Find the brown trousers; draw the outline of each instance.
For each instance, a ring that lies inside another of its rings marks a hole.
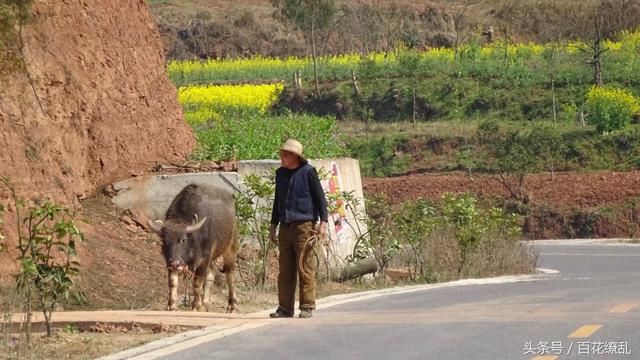
[[[313,248],[309,245],[304,249],[305,242],[309,239],[314,229],[314,222],[298,222],[280,225],[278,240],[279,240],[279,264],[278,287],[279,309],[287,314],[293,314],[295,303],[296,277],[300,279],[299,298],[300,309],[315,310],[315,279],[317,263]],[[301,270],[299,268],[299,262],[300,256],[303,256],[303,249],[305,253]]]

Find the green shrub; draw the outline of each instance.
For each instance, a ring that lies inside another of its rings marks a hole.
[[[419,199],[405,202],[395,211],[391,211],[390,220],[385,223],[389,236],[397,240],[400,246],[403,264],[408,269],[410,280],[441,281],[470,276],[483,276],[532,271],[535,260],[527,250],[518,244],[522,231],[517,215],[505,213],[502,209],[493,207],[485,208],[479,205],[476,198],[470,194],[456,194],[446,193],[440,202],[432,202],[425,199]],[[380,206],[376,211],[385,208]]]
[[[415,278],[424,274],[427,268],[426,259],[424,255],[425,241],[437,226],[437,219],[436,215],[437,209],[436,205],[425,199],[417,199],[417,200],[405,203],[400,211],[395,214],[393,218],[398,237],[408,249],[405,254],[405,257],[411,278]]]
[[[631,121],[634,115],[640,113],[640,101],[629,92],[625,90],[621,89],[602,87],[593,87],[587,94],[587,103],[589,114],[589,121],[596,126],[597,131],[603,133],[625,128]]]
[[[31,326],[33,309],[41,311],[45,319],[46,333],[49,338],[53,335],[53,328],[52,315],[58,304],[73,295],[80,302],[87,301],[84,293],[78,289],[76,280],[79,275],[80,265],[78,261],[77,244],[84,240],[84,236],[77,226],[69,209],[62,207],[51,201],[47,200],[38,205],[28,206],[23,199],[18,198],[14,187],[9,178],[1,177],[0,183],[9,190],[18,219],[16,230],[18,243],[16,248],[18,255],[16,260],[19,264],[19,269],[15,277],[17,291],[22,301],[21,311],[25,313],[25,323],[20,332],[25,332],[27,337],[27,344],[31,345]],[[21,210],[26,210],[26,216],[21,216]]]
[[[275,191],[275,176],[271,175],[260,176],[256,174],[249,174],[244,177],[243,182],[245,186],[243,190],[235,194],[235,206],[243,244],[246,236],[251,237],[257,240],[259,246],[257,259],[252,259],[248,260],[251,269],[255,277],[255,285],[261,289],[265,288],[267,280],[267,271],[269,256],[270,252],[274,249],[269,237],[271,214],[273,203],[273,195]]]
[[[380,136],[382,137],[358,138],[353,138],[349,139],[349,144],[350,156],[357,158],[360,162],[361,170],[363,175],[369,177],[386,177],[404,172],[408,167],[409,160],[407,156],[403,156],[397,152],[398,147],[403,139],[394,137]]]
[[[566,146],[560,133],[556,128],[546,124],[541,124],[533,127],[529,132],[527,136],[528,141],[534,153],[538,163],[536,168],[550,171],[553,175],[556,169],[564,167]]]

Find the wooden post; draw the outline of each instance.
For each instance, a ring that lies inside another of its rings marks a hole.
[[[351,72],[352,78],[352,85],[355,93],[359,98],[361,91],[358,84],[356,75],[354,70],[352,68]]]
[[[297,72],[297,88],[300,90],[302,90],[302,77],[301,72],[299,69]]]
[[[413,91],[413,115],[412,113],[413,120],[413,124],[414,130],[417,126],[416,117],[416,84],[414,84]]]
[[[552,92],[553,112],[553,118],[554,128],[556,127],[557,119],[557,108],[556,101],[555,84],[555,80],[553,77],[551,82],[552,88]]]
[[[316,50],[315,33],[315,19],[312,18],[311,31],[312,45],[313,67],[315,84],[316,96],[318,97],[320,96],[320,92],[318,75],[317,54]]]

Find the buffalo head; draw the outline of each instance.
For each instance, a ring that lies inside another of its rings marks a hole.
[[[172,270],[181,270],[189,264],[193,264],[199,251],[199,247],[189,241],[189,235],[199,230],[207,220],[207,216],[200,220],[196,217],[195,223],[191,225],[173,221],[168,221],[164,223],[160,221],[148,221],[150,229],[160,236],[162,240],[162,251],[168,268]]]

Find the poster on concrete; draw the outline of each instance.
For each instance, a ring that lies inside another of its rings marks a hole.
[[[340,246],[346,242],[345,233],[346,221],[347,221],[344,201],[339,197],[343,188],[342,185],[341,178],[337,162],[333,161],[330,164],[330,170],[328,179],[322,181],[323,188],[328,197],[336,199],[335,209],[330,215],[330,220],[333,225],[336,238],[336,241]]]

